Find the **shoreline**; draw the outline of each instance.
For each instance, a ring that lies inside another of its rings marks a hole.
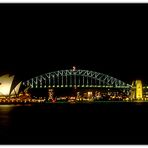
[[[38,103],[37,102],[35,103],[34,103],[30,102],[32,103],[28,102],[24,103],[20,102],[19,104],[19,102],[15,103],[5,103],[7,102],[3,103],[0,103],[0,105],[40,105],[45,104],[43,105],[50,104],[90,104],[105,103],[148,103],[148,101],[98,101],[90,102],[85,101],[81,102],[53,102],[55,103],[51,102],[44,102],[40,103],[42,102]]]

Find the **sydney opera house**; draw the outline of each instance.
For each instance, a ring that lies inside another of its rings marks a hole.
[[[6,74],[1,76],[0,77],[0,98],[9,97],[13,97],[17,96],[17,95],[19,92],[21,84],[21,82],[20,82],[16,84],[15,84],[14,80],[15,76],[13,75]]]

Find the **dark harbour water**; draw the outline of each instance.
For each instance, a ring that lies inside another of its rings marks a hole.
[[[148,144],[148,103],[144,103],[114,102],[101,102],[103,103],[91,104],[49,104],[27,105],[0,105],[0,143],[3,144],[143,144]]]

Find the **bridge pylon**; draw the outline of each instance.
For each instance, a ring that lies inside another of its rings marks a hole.
[[[131,95],[131,99],[134,100],[143,100],[143,92],[142,81],[141,80],[137,80],[132,82]]]

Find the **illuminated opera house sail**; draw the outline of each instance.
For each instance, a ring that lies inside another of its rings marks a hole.
[[[14,81],[14,77],[16,77],[14,75],[10,76],[9,74],[5,74],[5,75],[0,76],[0,97],[15,96],[18,94],[20,88],[21,82],[19,83],[15,86],[14,87],[13,89],[12,85]]]

